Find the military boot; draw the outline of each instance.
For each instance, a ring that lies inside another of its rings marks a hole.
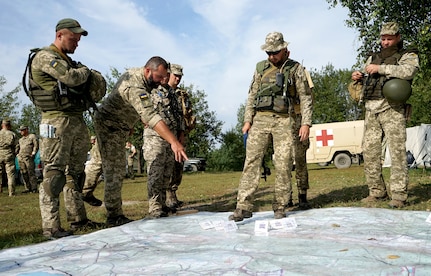
[[[311,206],[307,200],[307,196],[306,192],[304,193],[302,193],[298,195],[299,203],[299,208],[303,210],[310,209],[311,207]]]
[[[178,200],[177,198],[176,191],[174,190],[168,189],[166,193],[166,206],[173,209],[180,208],[183,203],[183,202]]]

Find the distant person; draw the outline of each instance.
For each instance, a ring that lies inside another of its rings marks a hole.
[[[135,146],[129,141],[127,141],[125,146],[126,152],[127,172],[126,177],[127,177],[133,180],[135,176],[134,169],[134,161],[136,158],[137,151]]]
[[[169,208],[167,205],[167,193],[174,169],[175,158],[168,142],[161,137],[156,131],[151,128],[144,128],[143,140],[144,158],[147,165],[147,176],[148,180],[147,184],[149,205],[149,216],[153,218],[167,217],[170,212],[176,212],[176,207]],[[177,77],[171,72],[166,83],[162,83],[158,88],[152,90],[151,95],[154,110],[162,117],[163,121],[174,135],[179,138],[179,142],[183,141],[184,133],[184,125],[181,111],[175,91],[168,83],[176,82]],[[171,65],[171,70],[176,68],[176,65]]]
[[[195,125],[196,118],[193,114],[192,105],[189,94],[186,90],[179,87],[181,81],[183,76],[183,66],[176,64],[171,64],[171,74],[169,79],[168,84],[175,92],[180,106],[180,112],[184,122],[184,131],[180,131],[178,134],[178,138],[181,143],[186,147],[188,140],[188,136],[190,131],[194,129]],[[181,184],[184,165],[184,162],[175,162],[173,172],[169,185],[166,192],[166,203],[167,207],[172,208],[178,208],[182,206],[183,202],[177,198],[177,191],[180,184]]]
[[[419,68],[419,60],[416,51],[404,49],[398,24],[394,22],[383,23],[380,34],[381,50],[371,55],[367,60],[363,71],[353,71],[351,80],[363,82],[364,88],[363,99],[365,103],[365,127],[363,148],[364,156],[364,167],[366,183],[369,189],[369,196],[363,199],[363,203],[371,203],[387,198],[389,189],[391,198],[389,205],[394,208],[404,207],[408,197],[407,187],[408,183],[408,172],[406,156],[406,127],[405,102],[396,102],[384,96],[384,85],[388,80],[397,79],[412,81]],[[382,175],[382,142],[385,137],[387,141],[387,145],[391,158],[391,174],[387,188]]]
[[[90,152],[90,160],[86,162],[85,171],[85,180],[82,195],[84,201],[93,206],[101,206],[103,202],[99,199],[95,197],[93,193],[95,190],[99,182],[99,179],[103,172],[102,169],[102,162],[99,148],[96,136],[91,136],[90,141],[92,145]]]
[[[4,119],[2,122],[2,127],[0,131],[0,164],[5,170],[7,177],[9,197],[15,196],[16,176],[15,158],[17,153],[19,152],[19,144],[17,135],[11,130],[12,126],[10,120]]]
[[[311,206],[307,199],[307,191],[309,188],[309,181],[307,163],[306,157],[306,153],[309,148],[310,144],[309,138],[301,141],[300,133],[300,129],[302,125],[301,105],[299,95],[293,95],[293,101],[294,131],[293,135],[294,139],[294,147],[293,155],[295,163],[295,172],[296,184],[298,192],[299,209],[309,209]],[[311,89],[310,90],[311,95],[314,87],[311,77],[308,71],[304,70],[308,85],[307,89]],[[292,197],[288,203],[288,207],[293,206]]]
[[[35,156],[39,148],[39,144],[37,136],[33,133],[29,133],[28,127],[23,125],[19,128],[21,136],[22,136],[19,140],[19,152],[17,156],[21,175],[24,183],[25,189],[22,193],[36,193],[38,188],[37,178],[35,172]]]
[[[292,157],[294,145],[293,129],[294,125],[291,108],[293,108],[291,95],[297,94],[301,103],[301,109],[302,121],[299,130],[300,142],[308,139],[312,113],[312,96],[307,81],[303,66],[297,62],[289,58],[290,53],[287,48],[288,42],[284,41],[283,35],[278,32],[273,32],[266,35],[265,44],[260,47],[268,54],[268,59],[257,63],[245,108],[243,134],[248,134],[244,167],[238,189],[237,205],[233,214],[229,216],[229,220],[241,221],[252,216],[254,195],[258,187],[260,178],[260,167],[271,138],[274,150],[274,165],[276,173],[273,204],[274,218],[279,219],[286,217],[285,209],[291,195],[291,183]]]
[[[40,148],[41,159],[44,164],[44,178],[39,190],[39,201],[42,220],[43,236],[52,239],[73,235],[73,231],[85,228],[97,228],[102,225],[88,219],[81,192],[84,178],[84,164],[87,158],[87,151],[89,138],[88,130],[83,117],[83,112],[89,108],[89,95],[90,75],[94,80],[92,71],[86,66],[71,59],[68,55],[74,53],[82,36],[87,36],[88,32],[82,28],[78,21],[66,17],[58,22],[55,29],[55,39],[52,45],[38,50],[33,59],[28,61],[31,65],[29,72],[30,80],[30,93],[35,104],[42,112],[42,118],[40,128],[41,143]],[[60,203],[59,196],[62,190],[64,195],[67,219],[70,224],[70,232],[61,227],[60,213],[59,209]]]
[[[124,174],[124,145],[136,123],[140,120],[145,124],[155,131],[170,144],[176,160],[181,161],[187,158],[184,148],[171,131],[161,117],[154,109],[151,99],[151,90],[158,87],[167,76],[169,67],[168,63],[162,58],[156,56],[149,59],[144,67],[129,69],[120,77],[111,93],[105,98],[103,102],[95,113],[94,120],[95,130],[101,153],[105,187],[104,200],[107,211],[107,226],[118,226],[132,221],[123,214],[121,190]]]

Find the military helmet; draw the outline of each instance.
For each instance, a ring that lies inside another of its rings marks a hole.
[[[385,97],[389,102],[400,103],[404,103],[408,100],[411,95],[412,91],[411,85],[407,80],[399,79],[394,78],[389,80],[384,84],[383,89],[383,94]]]
[[[106,82],[104,78],[101,73],[93,69],[91,69],[90,82],[89,87],[90,95],[94,102],[98,102],[99,101],[105,96],[106,92]]]

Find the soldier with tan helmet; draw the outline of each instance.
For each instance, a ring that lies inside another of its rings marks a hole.
[[[401,79],[411,82],[420,67],[416,51],[404,49],[398,24],[394,22],[383,23],[380,34],[381,50],[373,54],[367,59],[363,71],[353,71],[352,80],[360,83],[364,86],[363,93],[360,97],[365,102],[365,129],[363,145],[365,179],[369,189],[369,196],[361,200],[368,205],[387,198],[389,189],[391,198],[389,205],[394,208],[399,208],[405,206],[408,196],[407,186],[408,182],[408,172],[406,156],[406,129],[405,102],[395,101],[385,95],[386,83],[393,79]],[[391,173],[387,188],[383,178],[381,162],[382,148],[382,139],[387,138],[387,143],[391,158]]]
[[[243,134],[248,134],[244,167],[238,189],[237,205],[233,214],[229,216],[230,220],[239,221],[252,216],[254,195],[258,187],[260,176],[260,167],[271,138],[274,150],[273,161],[276,173],[274,199],[273,204],[274,218],[278,219],[286,217],[285,209],[289,201],[291,190],[292,153],[294,141],[293,133],[294,119],[292,115],[293,99],[292,95],[298,94],[302,119],[298,135],[301,141],[308,139],[312,113],[312,98],[303,66],[297,62],[289,58],[288,44],[284,39],[282,34],[278,32],[273,32],[266,35],[265,44],[261,46],[269,58],[257,63],[245,108]]]

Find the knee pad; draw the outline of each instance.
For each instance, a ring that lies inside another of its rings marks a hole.
[[[61,192],[63,189],[66,183],[66,177],[64,173],[64,172],[57,170],[52,170],[47,172],[46,173],[44,177],[43,186],[43,187],[46,193],[51,197],[58,197]]]

